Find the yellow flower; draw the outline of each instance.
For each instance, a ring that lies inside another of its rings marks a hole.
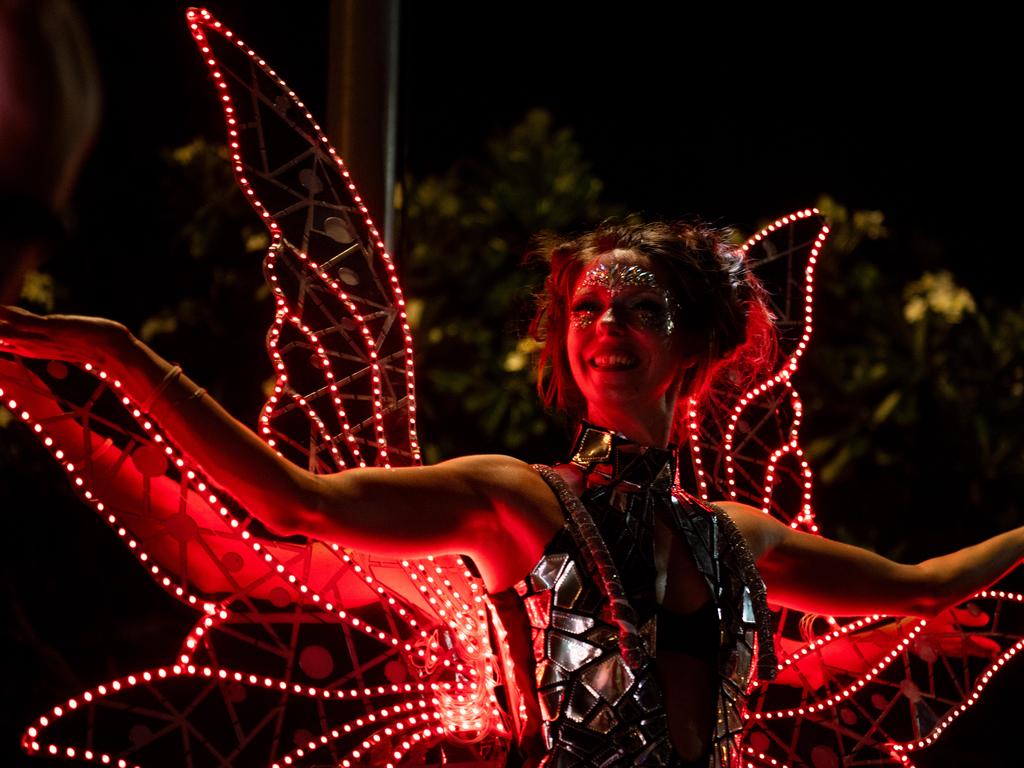
[[[909,323],[921,322],[927,312],[941,316],[947,323],[954,324],[960,322],[965,314],[972,314],[977,310],[973,297],[967,289],[956,284],[952,274],[948,271],[944,270],[939,272],[926,272],[917,280],[909,284],[904,291],[906,302],[904,309],[904,316]]]

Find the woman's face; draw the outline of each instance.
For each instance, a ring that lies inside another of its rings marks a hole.
[[[639,408],[664,403],[668,394],[675,395],[674,387],[683,366],[678,349],[676,322],[678,311],[675,300],[664,287],[667,283],[659,268],[645,255],[623,250],[615,250],[601,255],[582,272],[570,297],[567,348],[570,366],[576,384],[586,400],[590,418],[625,408]]]

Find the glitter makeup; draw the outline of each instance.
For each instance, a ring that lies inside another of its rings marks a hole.
[[[610,311],[612,317],[636,328],[654,331],[669,337],[674,329],[675,303],[670,293],[662,287],[654,273],[642,266],[635,264],[616,263],[608,264],[599,262],[593,265],[584,275],[576,292],[570,314],[570,320],[574,328],[583,330]],[[596,287],[610,294],[610,306],[602,312],[602,307],[596,297],[586,297],[585,292]],[[658,298],[642,293],[625,289],[640,289],[657,294]]]

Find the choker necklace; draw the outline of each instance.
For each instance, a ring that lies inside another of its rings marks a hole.
[[[567,461],[582,470],[588,485],[592,483],[620,485],[625,490],[649,488],[658,491],[670,491],[676,476],[676,446],[671,444],[663,449],[640,444],[619,433],[582,420]]]

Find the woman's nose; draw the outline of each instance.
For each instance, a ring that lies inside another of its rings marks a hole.
[[[614,307],[610,306],[598,317],[598,325],[603,329],[608,330],[621,328],[621,324],[618,317],[615,315]]]

